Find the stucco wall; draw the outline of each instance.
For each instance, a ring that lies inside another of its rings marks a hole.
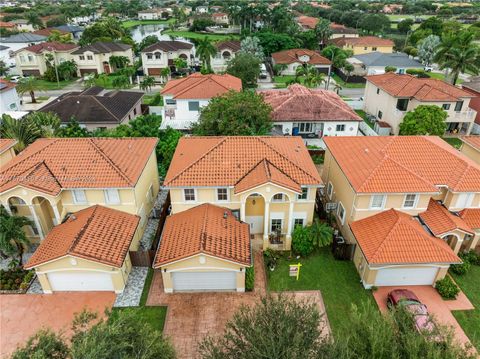
[[[461,147],[460,150],[463,153],[468,157],[480,165],[480,150],[476,149],[472,146],[467,143],[463,142]]]

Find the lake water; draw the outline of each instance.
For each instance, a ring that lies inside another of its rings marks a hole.
[[[134,27],[130,29],[132,35],[132,39],[137,43],[139,43],[147,36],[151,35],[155,35],[161,40],[172,40],[172,36],[162,34],[162,31],[167,27],[163,24],[149,24],[145,25],[139,25]],[[176,40],[191,42],[181,37],[175,37],[175,41]]]

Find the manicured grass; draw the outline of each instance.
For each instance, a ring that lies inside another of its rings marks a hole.
[[[374,123],[370,120],[367,117],[365,111],[361,110],[355,110],[355,111],[358,115],[364,119],[364,121],[370,128],[374,129]]]
[[[412,19],[417,18],[423,18],[425,19],[430,17],[433,15],[412,15],[404,14],[406,15],[400,14],[392,14],[386,16],[391,20],[398,20],[410,18]]]
[[[191,39],[202,39],[206,37],[211,41],[215,41],[231,39],[239,39],[240,37],[239,35],[235,35],[229,34],[230,35],[216,34],[209,34],[199,33],[188,31],[178,31],[166,30],[162,32],[163,34],[186,38]]]
[[[460,287],[464,293],[475,307],[475,310],[463,311],[454,311],[453,314],[476,349],[480,352],[480,266],[472,265],[469,272],[462,276],[452,274],[453,278]]]
[[[163,106],[163,98],[160,94],[157,94],[153,95],[144,95],[143,100],[143,104],[154,106]]]
[[[353,262],[335,260],[329,247],[321,250],[307,258],[298,260],[296,259],[289,260],[283,257],[273,272],[267,269],[268,283],[268,288],[272,291],[307,290],[320,290],[325,304],[328,318],[333,332],[337,339],[341,339],[340,333],[348,322],[352,304],[359,305],[363,302],[374,305],[374,299],[370,292],[363,288]],[[302,263],[300,277],[297,282],[294,277],[289,277],[289,264],[295,264],[299,262]]]
[[[342,80],[337,74],[333,73],[332,72],[332,77],[338,85],[339,85],[343,88],[363,88],[367,85],[364,83],[349,83]]]
[[[140,306],[145,306],[147,301],[148,295],[153,278],[153,276],[154,272],[152,268],[149,268],[148,271],[144,286],[140,300]]]
[[[106,89],[114,89],[113,82],[113,81],[116,76],[116,75],[113,75],[109,76],[104,77],[106,78],[100,77],[95,79],[95,85],[98,86],[102,87]],[[133,87],[133,85],[128,86],[131,87]],[[122,76],[120,75],[118,75],[118,76]]]
[[[122,22],[122,27],[127,28],[131,28],[140,25],[160,24],[165,24],[172,23],[176,20],[173,18],[166,20],[129,20]]]
[[[444,73],[429,72],[427,73],[430,78],[441,80],[447,82],[446,78]],[[465,81],[460,78],[457,79],[457,84],[460,84],[464,82]]]
[[[75,79],[67,81],[60,81],[58,84],[56,81],[54,82],[47,81],[42,79],[37,79],[37,83],[45,90],[54,90],[64,88],[64,87],[73,83],[77,80]]]
[[[443,137],[443,141],[444,140],[450,144],[452,146],[458,149],[459,149],[462,143],[462,142],[459,138],[451,137]]]

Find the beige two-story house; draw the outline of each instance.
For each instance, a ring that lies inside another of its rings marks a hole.
[[[466,155],[468,157],[480,165],[480,136],[476,135],[478,136],[464,136],[460,139],[462,139],[462,144],[460,148],[460,151]]]
[[[446,120],[447,124],[446,134],[470,134],[477,112],[469,107],[472,94],[443,81],[429,78],[419,78],[406,74],[384,73],[386,74],[367,76],[364,100],[364,110],[368,113],[374,115],[380,121],[387,123],[391,128],[391,134],[398,135],[400,125],[406,113],[421,105],[437,105],[447,112],[448,116]]]
[[[480,237],[479,221],[480,215],[480,167],[440,138],[424,136],[402,136],[396,137],[370,136],[366,137],[329,137],[324,140],[327,148],[322,178],[326,186],[324,197],[325,208],[333,213],[339,230],[347,242],[356,245],[353,258],[365,287],[392,285],[430,285],[444,277],[450,264],[461,262],[457,255],[460,250],[469,250],[477,247]]]
[[[372,52],[391,53],[393,52],[394,43],[392,40],[378,37],[374,36],[364,36],[358,37],[358,35],[354,37],[336,37],[331,39],[329,42],[345,50],[349,50],[353,52],[353,55],[357,55],[364,54]]]
[[[186,61],[188,65],[194,65],[194,54],[193,45],[190,43],[182,41],[160,41],[141,50],[141,55],[143,71],[145,75],[157,77],[161,77],[163,69],[169,68],[174,66],[174,61],[176,58],[180,58]]]

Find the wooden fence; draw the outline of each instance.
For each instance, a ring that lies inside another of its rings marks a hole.
[[[131,251],[129,252],[132,265],[132,266],[143,267],[150,267],[152,266],[155,255],[156,250],[150,250],[146,251]]]

